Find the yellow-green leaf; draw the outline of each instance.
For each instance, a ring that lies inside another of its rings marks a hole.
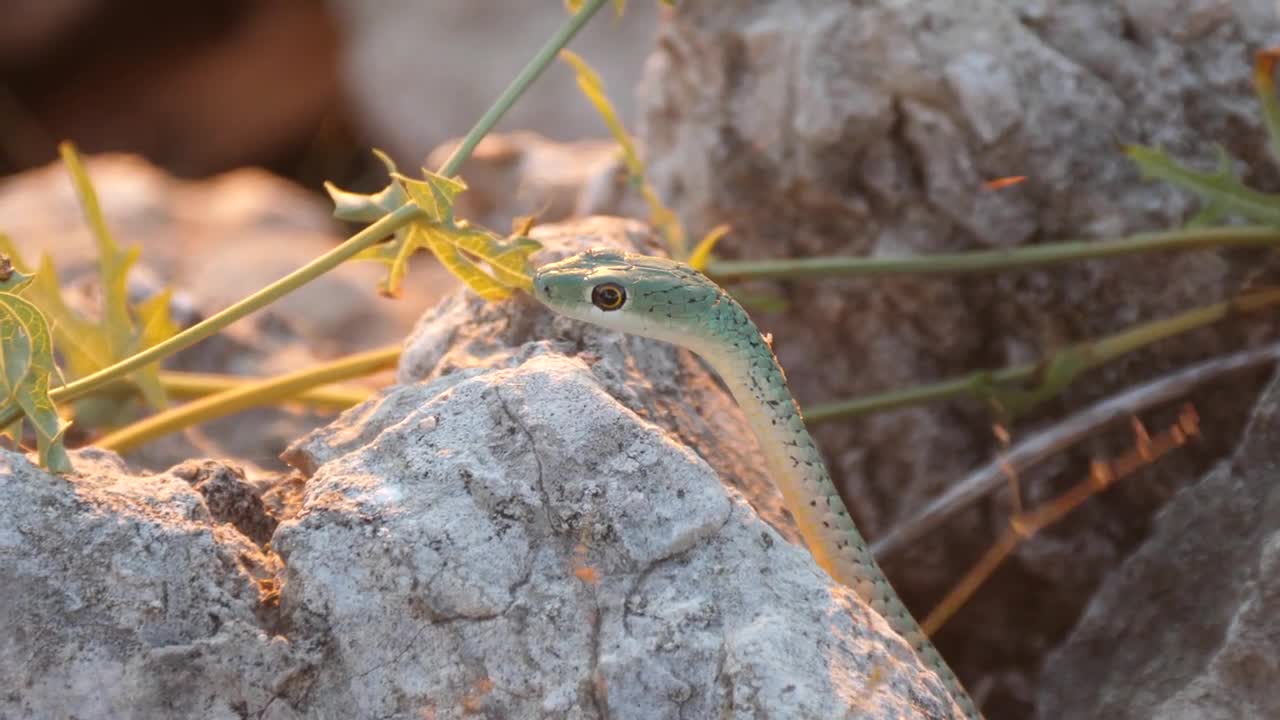
[[[645,167],[634,144],[608,98],[601,78],[581,57],[569,50],[562,49],[559,56],[574,68],[579,88],[601,117],[615,141],[619,144],[632,184],[639,189],[649,209],[650,215],[649,221],[666,240],[670,254],[677,259],[685,259],[687,244],[684,229],[673,212],[663,203],[645,177]]]
[[[624,161],[632,178],[636,181],[644,176],[644,167],[633,141],[619,118],[615,109],[608,97],[602,79],[581,56],[567,49],[562,49],[559,57],[573,67],[579,88],[601,117],[614,139],[622,149]]]
[[[565,7],[572,15],[582,10],[583,0],[565,0]],[[625,13],[626,0],[614,0],[613,4],[617,15],[621,16]],[[673,0],[663,0],[669,3]]]
[[[339,219],[357,222],[372,222],[404,205],[408,200],[403,187],[392,178],[387,187],[377,193],[361,194],[342,190],[330,182],[326,182],[324,186],[334,203],[335,207],[333,215]],[[387,168],[389,176],[398,172],[394,162],[384,151],[374,149],[373,153]]]
[[[0,375],[0,391],[3,395],[0,399],[0,406],[8,405],[12,401],[30,370],[32,351],[32,340],[25,325],[17,315],[1,304],[3,310],[0,314],[0,362],[3,366]]]
[[[691,253],[687,261],[690,266],[699,271],[705,270],[715,246],[731,229],[728,224],[722,224],[715,227],[702,238]]]
[[[59,145],[60,154],[70,174],[86,221],[98,245],[100,277],[102,297],[102,325],[112,358],[126,357],[134,333],[127,300],[127,274],[139,255],[137,246],[123,251],[113,238],[103,216],[97,194],[72,143],[64,142]]]
[[[392,175],[404,188],[408,195],[424,212],[429,220],[437,222],[451,221],[453,214],[453,202],[457,195],[466,190],[466,184],[459,178],[447,178],[424,169],[424,179],[420,180],[397,174]]]
[[[411,235],[420,235],[422,241],[448,270],[463,281],[482,298],[493,301],[504,299],[510,296],[512,291],[487,274],[461,252],[440,227],[422,223],[415,223],[410,231]]]
[[[112,354],[108,341],[101,329],[71,310],[65,303],[57,283],[57,274],[51,259],[45,255],[33,280],[23,294],[40,308],[50,323],[53,336],[72,377],[83,377],[112,363]]]
[[[15,389],[13,400],[21,409],[36,432],[38,453],[41,464],[51,471],[57,473],[69,472],[73,469],[61,440],[67,426],[62,420],[49,396],[50,378],[54,371],[53,352],[50,333],[44,317],[35,306],[23,298],[7,293],[0,293],[0,311],[21,324],[30,340],[31,353],[28,371]]]

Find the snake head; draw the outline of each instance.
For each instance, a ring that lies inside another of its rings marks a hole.
[[[708,325],[733,302],[716,284],[686,265],[668,259],[599,248],[539,267],[533,277],[534,295],[539,301],[557,313],[606,328],[675,343],[698,351],[698,339],[707,335]]]

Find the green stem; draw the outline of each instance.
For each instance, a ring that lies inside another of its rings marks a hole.
[[[191,400],[229,391],[265,380],[264,378],[205,373],[161,371],[160,381],[169,397],[182,400]],[[309,389],[286,400],[290,402],[325,410],[344,410],[368,399],[372,393],[370,389],[356,386],[326,385]]]
[[[454,176],[479,143],[524,92],[556,58],[560,50],[564,48],[590,19],[609,0],[588,0],[548,41],[522,70],[464,138],[440,169],[439,174],[448,177]]]
[[[401,351],[399,345],[355,354],[288,374],[242,385],[233,389],[212,395],[157,413],[101,438],[93,443],[96,446],[125,453],[154,438],[201,422],[205,422],[250,408],[292,398],[305,390],[350,378],[364,375],[394,366]]]
[[[50,395],[54,402],[65,402],[84,396],[105,384],[124,377],[135,370],[177,352],[213,335],[232,323],[264,307],[338,266],[347,259],[391,234],[423,213],[416,206],[411,204],[401,207],[373,223],[343,243],[294,272],[178,334],[141,352],[85,377],[52,391]],[[0,416],[0,426],[15,419],[18,414],[12,413],[14,417]]]
[[[1121,239],[1098,241],[1075,241],[999,250],[990,250],[894,258],[838,257],[817,257],[777,260],[716,261],[709,264],[707,274],[718,281],[764,278],[793,279],[855,275],[860,276],[954,274],[981,273],[1049,266],[1089,259],[1107,258],[1160,251],[1189,250],[1231,246],[1236,247],[1269,246],[1280,244],[1280,229],[1262,226],[1194,228],[1162,232],[1142,233]]]
[[[978,371],[935,383],[838,402],[816,405],[804,411],[805,420],[811,424],[853,417],[936,401],[983,395],[982,388],[995,384],[1028,382],[1047,364],[1048,359],[995,371]],[[1176,335],[1208,325],[1239,313],[1247,313],[1280,304],[1280,290],[1265,290],[1244,295],[1236,299],[1199,308],[1171,317],[1139,325],[1100,339],[1075,346],[1085,360],[1081,372],[1095,368],[1125,354]]]
[[[64,402],[81,397],[107,384],[121,379],[134,370],[179,351],[216,333],[233,322],[271,303],[334,268],[422,215],[416,204],[407,204],[381,218],[337,247],[295,272],[186,330],[142,352],[51,392],[53,402]],[[608,0],[588,0],[578,12],[571,16],[524,68],[469,132],[442,167],[440,173],[447,176],[455,175],[483,138],[554,59],[560,51]],[[280,392],[272,383],[291,382],[288,386],[294,394],[330,381],[315,379],[324,375],[309,376],[298,382],[293,374],[266,381],[261,385],[273,393]],[[16,407],[5,413],[0,413],[0,427],[6,426],[21,415]],[[224,393],[204,399],[209,401],[230,393]],[[231,402],[244,402],[236,396]]]

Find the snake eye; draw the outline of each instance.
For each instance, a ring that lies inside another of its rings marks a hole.
[[[612,311],[617,310],[623,306],[626,300],[625,290],[619,285],[612,283],[604,283],[593,288],[591,296],[592,304],[604,311]]]

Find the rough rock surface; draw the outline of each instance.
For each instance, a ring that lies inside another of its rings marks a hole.
[[[259,502],[235,469],[202,460],[159,475],[130,477],[113,456],[90,450],[75,452],[76,475],[50,478],[13,453],[0,453],[0,623],[16,630],[0,641],[0,717],[96,717],[105,706],[117,717],[210,717],[561,718],[959,718],[941,683],[875,613],[817,569],[806,550],[789,542],[668,427],[736,471],[747,494],[764,492],[750,469],[753,441],[730,401],[682,351],[560,320],[529,300],[484,305],[460,292],[424,318],[410,343],[398,385],[299,442],[289,455],[308,477],[286,477]],[[551,257],[595,244],[644,245],[653,239],[632,222],[598,219],[539,230]],[[263,512],[281,519],[268,545],[256,545],[241,530],[259,537]],[[787,528],[771,497],[751,498]]]
[[[170,474],[131,476],[116,456],[89,449],[73,453],[74,475],[53,478],[19,455],[0,450],[0,628],[0,718],[80,718],[235,717],[294,718],[285,705],[272,705],[277,689],[308,657],[297,642],[276,634],[269,592],[278,570],[274,559],[232,527],[216,521],[201,496],[182,479]]]
[[[1197,483],[1176,495],[1154,520],[1150,539],[1108,577],[1066,643],[1047,658],[1037,715],[1045,720],[1097,718],[1179,720],[1218,720],[1280,717],[1280,563],[1280,485],[1277,480],[1276,448],[1280,446],[1280,380],[1274,380],[1263,395],[1236,452]]]
[[[346,452],[322,464],[308,481],[300,516],[282,525],[273,543],[287,564],[281,609],[295,627],[324,628],[328,661],[317,669],[307,702],[344,717],[457,717],[473,713],[502,717],[594,718],[763,717],[959,717],[942,687],[879,617],[818,571],[805,551],[780,537],[696,455],[610,397],[587,364],[535,345],[509,369],[458,370],[430,383],[402,386],[354,414],[355,425],[322,431],[361,433]],[[395,420],[368,434],[369,418],[384,414]]]
[[[652,180],[696,235],[723,221],[735,227],[719,252],[757,258],[828,254],[887,257],[1020,245],[1178,226],[1194,206],[1190,198],[1163,185],[1141,183],[1117,143],[1159,144],[1185,159],[1211,165],[1215,142],[1238,158],[1247,181],[1268,188],[1276,185],[1249,80],[1252,51],[1280,40],[1276,6],[1266,0],[1113,3],[962,0],[839,3],[820,0],[690,0],[679,4],[662,30],[641,89],[642,129]],[[1078,263],[1052,270],[958,279],[892,279],[781,283],[762,288],[785,296],[790,310],[763,318],[802,406],[934,381],[965,372],[1029,362],[1060,347],[1230,296],[1250,281],[1268,282],[1276,268],[1267,255],[1232,250]],[[1103,574],[1142,538],[1151,511],[1232,447],[1260,387],[1257,379],[1218,384],[1193,396],[1208,432],[1204,444],[1131,479],[1024,546],[939,638],[943,654],[957,659],[962,675],[1002,675],[994,690],[1010,717],[1028,717],[1039,657],[1064,636]],[[817,429],[830,463],[868,534],[878,536],[998,449],[989,417],[976,401],[903,410]],[[1244,320],[1170,341],[1095,371],[1013,432],[1195,359],[1249,344],[1269,322]],[[998,500],[967,513],[907,559],[889,563],[888,571],[918,610],[937,600],[1005,525],[1010,505]],[[1088,457],[1113,455],[1131,441],[1127,431],[1107,433],[1024,478],[1024,499],[1038,504],[1085,475]],[[983,190],[985,180],[1019,174],[1027,181],[999,191]],[[1158,427],[1166,417],[1156,412],[1145,420]]]

